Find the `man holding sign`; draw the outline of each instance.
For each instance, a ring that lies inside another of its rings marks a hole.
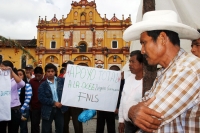
[[[64,105],[75,107],[91,109],[97,110],[101,110],[110,112],[114,112],[116,109],[117,101],[118,97],[121,78],[121,72],[119,71],[114,71],[96,68],[87,67],[83,66],[73,65],[68,64],[67,68],[65,80],[65,81],[61,103]]]
[[[20,106],[21,104],[19,100],[18,89],[24,87],[25,83],[24,81],[15,74],[14,69],[13,63],[10,61],[6,60],[2,62],[0,66],[0,83],[2,88],[0,88],[1,89],[0,100],[1,104],[0,109],[0,129],[1,133],[6,133],[6,128],[8,124],[8,132],[17,133],[18,133],[18,130],[21,119]]]
[[[64,114],[64,129],[63,133],[69,133],[69,125],[71,117],[72,119],[72,120],[74,128],[75,133],[83,133],[83,126],[82,122],[78,121],[78,117],[81,113],[83,110],[82,108],[72,107],[68,107],[68,109]],[[71,61],[67,61],[67,62],[62,64],[63,68],[64,66],[66,70],[67,69],[67,65],[69,64],[73,64],[71,65],[75,64]],[[66,74],[67,73],[65,73],[64,78]]]
[[[117,132],[115,130],[115,114],[116,110],[115,112],[99,111],[98,110],[97,121],[96,133],[104,133],[105,121],[107,125],[107,129],[108,133],[113,133]],[[116,69],[111,67],[110,70],[112,70],[116,71],[118,70],[114,70]],[[117,87],[120,88],[120,87],[121,86]],[[121,84],[121,79],[120,82]]]
[[[55,75],[57,71],[57,70],[56,66],[51,63],[50,63],[45,66],[45,71],[47,79],[47,80],[42,83],[39,87],[38,92],[38,98],[42,105],[41,111],[42,117],[42,133],[49,133],[51,128],[52,121],[53,121],[54,119],[55,123],[56,132],[61,133],[63,132],[63,127],[64,121],[63,117],[64,117],[63,113],[67,110],[67,107],[65,107],[60,103],[63,89],[64,79],[62,78],[56,77]]]

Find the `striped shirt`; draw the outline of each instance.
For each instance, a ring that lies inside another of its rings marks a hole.
[[[29,104],[32,96],[32,88],[30,84],[28,83],[26,83],[25,88],[25,99],[24,103],[21,108],[21,113],[23,113],[25,109],[28,109],[29,108]],[[19,96],[20,98],[21,89],[21,87],[18,91]]]
[[[151,89],[145,93],[143,100],[146,100],[154,96],[157,98],[148,106],[151,108],[163,114],[165,118],[164,119],[159,129],[154,132],[161,133],[200,133],[200,59],[189,53],[187,53],[181,48],[178,54],[170,63],[168,67],[159,71],[157,76]]]

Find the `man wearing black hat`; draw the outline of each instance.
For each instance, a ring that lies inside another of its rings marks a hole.
[[[25,71],[28,83],[29,81],[31,81],[29,80],[35,77],[33,74],[33,66],[29,64],[29,66],[28,64],[25,68]]]

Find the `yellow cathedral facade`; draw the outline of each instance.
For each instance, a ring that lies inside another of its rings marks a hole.
[[[71,5],[71,9],[69,13],[65,19],[64,14],[61,18],[57,18],[56,14],[49,20],[47,20],[47,17],[43,18],[39,17],[37,28],[37,35],[36,46],[28,48],[30,52],[35,58],[37,61],[38,65],[43,67],[48,63],[52,63],[58,67],[58,69],[61,68],[62,63],[69,61],[69,60],[74,62],[74,64],[86,66],[93,67],[108,69],[115,66],[115,69],[120,70],[128,59],[129,55],[129,50],[130,42],[125,42],[122,37],[125,29],[131,25],[131,17],[125,18],[123,14],[120,19],[114,14],[112,18],[107,18],[105,13],[103,19],[100,15],[97,10],[95,1],[88,2],[87,0],[81,0],[78,2],[72,1]],[[18,69],[23,64],[20,60],[16,64]],[[31,61],[27,59],[26,63],[31,65]],[[18,54],[14,56],[22,56]]]

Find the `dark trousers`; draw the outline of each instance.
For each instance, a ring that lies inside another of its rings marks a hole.
[[[8,133],[18,133],[19,126],[21,119],[20,106],[19,109],[11,109],[11,120],[9,121],[4,121],[0,122],[0,132],[2,133],[6,133],[6,128],[8,125]]]
[[[125,121],[125,133],[134,133],[138,130],[140,129],[132,123],[127,121]]]
[[[98,111],[97,118],[97,122],[96,133],[104,133],[104,131],[105,121],[107,124],[107,129],[108,133],[116,133],[115,128],[115,116],[114,112]]]
[[[55,124],[55,128],[57,133],[63,133],[63,129],[64,121],[63,116],[64,118],[63,112],[62,114],[61,109],[54,107],[53,106],[49,120],[43,119],[42,120],[42,133],[50,133],[51,131],[52,123],[54,119]]]
[[[31,133],[40,133],[40,125],[41,113],[41,109],[35,109],[31,111]]]
[[[20,133],[28,133],[27,123],[27,119],[26,121],[22,121],[21,119],[20,126]]]
[[[29,117],[29,112],[30,114],[29,109],[25,109],[24,113],[22,114],[24,118],[25,117],[27,120],[21,120],[20,125],[20,133],[28,133],[27,122],[28,121]]]
[[[70,107],[68,109],[64,114],[64,129],[63,133],[69,133],[69,129],[70,115],[72,118],[73,124],[75,133],[83,133],[83,128],[82,123],[78,121],[78,119],[79,113],[80,115],[83,110],[82,108]]]

